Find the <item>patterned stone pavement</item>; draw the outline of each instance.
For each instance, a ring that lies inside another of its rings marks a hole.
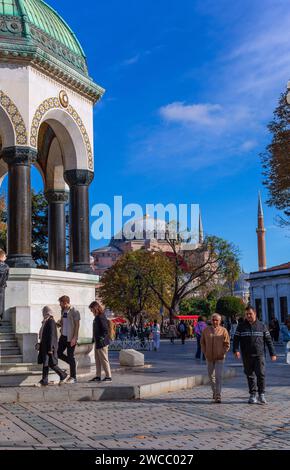
[[[0,449],[147,449],[193,450],[200,449],[272,449],[281,450],[290,448],[290,367],[284,363],[282,356],[277,364],[268,364],[268,380],[267,397],[270,403],[266,406],[246,404],[248,398],[246,382],[241,369],[238,377],[226,381],[223,392],[223,401],[221,405],[211,403],[211,393],[207,386],[197,387],[191,390],[164,395],[154,399],[139,401],[15,404],[0,405]]]

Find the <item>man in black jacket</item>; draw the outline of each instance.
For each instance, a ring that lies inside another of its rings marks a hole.
[[[272,361],[276,361],[276,354],[270,334],[266,326],[257,319],[257,315],[255,309],[249,305],[246,309],[246,317],[244,322],[238,325],[234,336],[233,347],[233,351],[237,359],[240,359],[239,345],[241,347],[241,351],[245,374],[246,374],[248,381],[250,397],[248,403],[253,404],[257,403],[266,404],[265,393],[265,345],[267,345]],[[257,387],[258,385],[258,401],[256,395],[257,391]],[[257,378],[257,385],[256,384],[255,374]]]
[[[95,377],[89,381],[94,382],[101,382],[101,373],[103,368],[105,372],[105,377],[102,381],[110,382],[112,381],[111,374],[111,370],[108,355],[108,347],[110,343],[109,334],[109,328],[108,321],[105,315],[104,310],[100,304],[96,300],[90,304],[89,307],[94,316],[93,327],[93,341],[95,345],[96,374],[96,377]]]

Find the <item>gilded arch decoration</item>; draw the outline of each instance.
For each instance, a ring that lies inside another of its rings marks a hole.
[[[38,134],[41,122],[44,116],[49,110],[54,109],[61,109],[66,112],[71,116],[78,126],[80,130],[87,150],[88,166],[90,170],[93,170],[93,158],[92,149],[89,137],[85,127],[82,120],[75,109],[69,104],[65,108],[61,103],[59,97],[52,97],[43,101],[37,109],[32,122],[30,137],[30,144],[32,148],[37,148],[37,142]]]
[[[0,106],[5,110],[9,117],[12,123],[15,133],[16,145],[23,145],[23,146],[27,145],[28,138],[27,134],[27,130],[23,119],[17,107],[8,95],[7,95],[0,89]]]

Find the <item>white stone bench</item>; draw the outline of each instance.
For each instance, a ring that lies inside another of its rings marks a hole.
[[[125,350],[121,350],[119,356],[120,365],[123,366],[135,367],[138,366],[144,366],[144,354],[141,353],[133,349],[127,349]]]

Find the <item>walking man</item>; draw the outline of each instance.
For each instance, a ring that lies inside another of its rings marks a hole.
[[[6,259],[6,254],[4,250],[0,249],[0,323],[1,325],[1,320],[3,320],[3,318],[5,310],[5,289],[7,286],[7,281],[9,273],[9,268],[7,264],[5,263]]]
[[[178,330],[180,334],[183,346],[185,344],[185,340],[187,332],[187,328],[185,323],[182,319],[178,327]]]
[[[94,315],[93,328],[93,341],[95,345],[96,376],[89,382],[101,382],[102,367],[105,373],[105,377],[102,381],[108,382],[112,382],[111,374],[111,370],[108,355],[108,347],[110,342],[109,335],[109,328],[108,321],[104,313],[104,309],[102,307],[97,301],[93,301],[89,306],[89,308]]]
[[[221,326],[221,316],[216,313],[211,316],[212,321],[212,325],[205,328],[202,333],[201,340],[201,349],[205,356],[207,361],[209,378],[213,393],[213,399],[215,403],[221,403],[221,398],[222,380],[225,357],[230,348],[230,338],[227,329]]]
[[[59,302],[61,309],[61,320],[57,324],[57,326],[61,327],[61,334],[58,345],[58,349],[57,354],[59,359],[69,364],[70,368],[70,376],[66,383],[77,383],[76,372],[76,363],[74,355],[75,349],[77,343],[80,323],[80,314],[78,310],[71,306],[70,302],[70,298],[67,296],[63,296],[59,298]],[[67,351],[67,355],[63,354],[66,349]]]
[[[251,404],[266,404],[267,402],[265,398],[265,345],[267,345],[272,361],[276,361],[277,358],[271,336],[267,328],[262,322],[258,320],[256,311],[252,306],[248,306],[246,309],[245,321],[238,325],[234,336],[233,347],[233,352],[238,360],[240,357],[239,347],[241,347],[241,353],[244,367],[244,371],[247,377],[250,397],[248,403]],[[258,399],[256,397],[257,391],[258,389]],[[257,385],[256,380],[255,375],[257,378]]]
[[[198,321],[195,327],[195,332],[197,343],[197,349],[195,357],[196,359],[200,359],[201,357],[201,339],[202,333],[207,326],[206,322],[205,321],[205,317],[201,316],[199,316],[198,319]],[[203,354],[203,359],[204,361],[205,357]]]

